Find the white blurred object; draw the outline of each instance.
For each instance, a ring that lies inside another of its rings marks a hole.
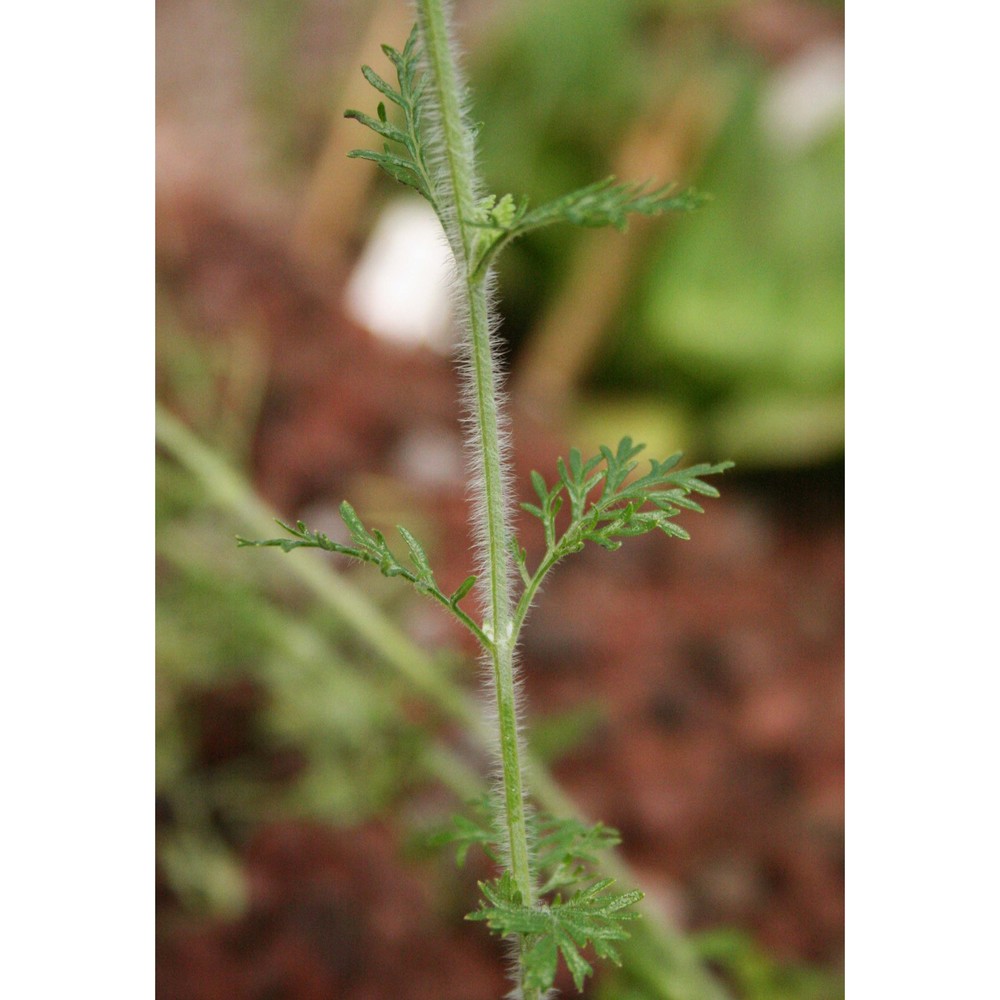
[[[450,349],[450,297],[448,289],[451,265],[450,253],[434,210],[421,200],[401,199],[390,203],[382,213],[346,288],[345,301],[347,312],[358,323],[385,340],[413,346],[424,345],[443,352]]]
[[[465,455],[460,437],[450,432],[432,428],[417,428],[408,432],[401,441],[394,458],[394,467],[402,481],[418,484],[433,488],[444,488],[455,489],[465,482]]]
[[[763,129],[774,144],[791,152],[797,152],[835,127],[844,117],[845,59],[844,47],[841,42],[823,41],[806,49],[775,73],[766,89],[761,111]]]

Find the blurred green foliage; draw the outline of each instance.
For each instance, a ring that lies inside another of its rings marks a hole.
[[[639,260],[587,382],[596,397],[624,393],[647,400],[652,424],[662,423],[665,400],[673,428],[700,438],[683,442],[751,464],[786,464],[835,458],[843,444],[844,133],[842,116],[835,116],[800,144],[785,143],[764,122],[779,70],[734,37],[728,4],[691,5],[650,0],[560,0],[520,8],[477,54],[471,70],[476,114],[487,123],[479,137],[485,172],[498,190],[528,191],[536,201],[610,171],[629,125],[666,109],[691,82],[705,94],[707,117],[719,113],[722,122],[689,174],[675,179],[710,193],[712,202],[693,216],[681,216],[655,228],[655,240]],[[556,228],[519,241],[501,266],[508,334],[517,343],[560,287],[576,234]]]
[[[759,948],[746,933],[730,929],[721,929],[692,936],[692,940],[703,959],[713,968],[739,1000],[844,1000],[845,987],[843,974],[776,960]],[[632,953],[622,967],[601,980],[595,993],[595,1000],[648,1000],[649,994],[646,987],[632,977],[635,968],[643,968],[644,956],[640,953]],[[646,968],[643,973],[646,977],[655,976],[655,970]]]
[[[750,80],[700,178],[701,185],[715,193],[713,203],[694,220],[680,218],[672,231],[662,235],[637,294],[636,327],[641,336],[619,340],[618,370],[637,373],[637,381],[653,391],[658,372],[663,383],[675,369],[703,400],[709,401],[707,434],[714,448],[760,461],[786,463],[834,453],[842,441],[844,281],[843,184],[844,137],[841,126],[794,153],[767,144],[759,127],[762,80]],[[622,344],[628,344],[628,357],[621,357]]]
[[[479,34],[468,65],[475,118],[485,123],[478,138],[484,173],[493,190],[528,193],[534,205],[613,172],[623,144],[638,122],[657,121],[686,87],[702,88],[707,127],[685,176],[620,179],[691,183],[714,199],[694,216],[661,224],[633,266],[615,316],[584,378],[584,428],[616,436],[615,398],[629,397],[630,416],[652,427],[651,442],[674,435],[670,444],[736,458],[742,467],[806,464],[838,458],[843,448],[844,286],[844,137],[842,113],[798,148],[786,148],[764,127],[765,107],[784,65],[754,48],[735,26],[737,5],[729,0],[551,0],[499,5]],[[297,55],[312,16],[300,0],[245,0],[246,49],[251,85],[276,174],[305,177],[322,140],[323,114],[340,115],[336,96]],[[553,226],[514,243],[501,264],[505,336],[510,340],[515,368],[520,347],[563,286],[578,234]],[[343,25],[360,31],[365,7],[356,2],[344,6]],[[801,0],[799,12],[840,12],[841,3]]]
[[[291,586],[280,562],[247,559],[236,547],[233,520],[213,507],[196,478],[164,453],[157,456],[157,752],[158,856],[169,886],[191,912],[237,913],[245,900],[235,851],[256,826],[269,818],[304,816],[351,826],[384,811],[408,784],[425,775],[422,759],[428,731],[405,718],[400,680],[360,654],[356,642],[304,593]],[[219,351],[194,346],[164,314],[160,364],[164,393],[171,394],[170,373],[184,372],[187,388],[202,386],[202,433],[217,440],[229,438],[219,402],[227,393],[209,375],[219,367]]]
[[[701,85],[723,124],[711,126],[688,174],[674,179],[712,194],[714,201],[694,216],[657,227],[655,240],[635,265],[597,359],[590,365],[585,387],[599,423],[605,400],[623,395],[645,401],[654,439],[680,433],[673,443],[735,457],[742,467],[809,463],[836,458],[843,449],[844,283],[844,136],[842,115],[799,149],[784,149],[764,128],[762,111],[780,69],[734,30],[735,3],[680,0],[551,0],[500,5],[482,32],[468,65],[475,116],[485,123],[478,139],[484,172],[493,190],[528,193],[534,205],[612,172],[623,141],[638,121],[655,120],[688,84]],[[251,85],[276,175],[304,177],[321,143],[326,101],[338,104],[329,84],[317,86],[316,70],[295,59],[311,21],[302,0],[244,0],[245,47]],[[555,226],[514,243],[502,263],[504,329],[515,354],[562,285],[576,234]],[[365,5],[355,2],[344,7],[343,25],[360,31]],[[801,11],[840,11],[842,4],[802,0]],[[620,429],[613,418],[605,434]]]
[[[845,989],[843,975],[794,964],[780,963],[757,947],[747,935],[729,929],[719,929],[696,936],[694,940],[703,958],[725,975],[744,1000],[843,1000]]]
[[[262,579],[261,569],[238,557],[228,520],[200,504],[191,481],[162,461],[158,475],[167,522],[159,529],[157,599],[157,792],[159,809],[168,819],[162,826],[159,848],[169,881],[190,908],[229,912],[239,906],[239,893],[232,875],[234,849],[266,817],[310,816],[345,825],[356,824],[386,808],[413,775],[425,735],[402,716],[397,702],[398,684],[371,665],[362,677],[349,643],[310,608],[289,608],[285,582]],[[184,513],[179,510],[178,489],[186,489],[194,502]]]

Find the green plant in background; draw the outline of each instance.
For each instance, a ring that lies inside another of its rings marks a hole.
[[[844,983],[841,975],[794,965],[780,965],[759,949],[748,936],[737,931],[721,929],[699,934],[691,940],[705,961],[722,973],[739,990],[739,995],[747,1000],[844,1000]]]
[[[712,403],[698,432],[723,450],[739,452],[742,463],[784,465],[830,460],[843,448],[844,309],[843,128],[835,124],[800,147],[782,148],[759,125],[767,92],[761,73],[744,67],[742,89],[700,178],[715,193],[727,186],[698,226],[684,222],[650,248],[647,270],[628,312],[643,335],[625,340],[620,335],[617,348],[595,379],[609,383],[624,372],[653,392],[673,372],[673,383],[691,381]]]
[[[515,678],[515,655],[520,632],[542,581],[557,563],[589,542],[613,550],[625,540],[657,529],[676,539],[689,537],[674,519],[684,511],[702,511],[692,494],[714,497],[719,493],[702,478],[724,472],[732,463],[679,468],[680,454],[651,462],[648,473],[632,479],[642,447],[627,438],[587,459],[574,448],[551,485],[538,473],[531,475],[538,502],[521,506],[542,522],[547,551],[534,569],[511,529],[511,487],[494,336],[493,265],[502,249],[524,233],[562,221],[584,226],[624,226],[629,213],[653,215],[696,207],[697,195],[616,182],[612,177],[531,210],[527,201],[486,193],[475,169],[475,130],[470,126],[445,7],[440,0],[420,0],[417,23],[402,51],[382,46],[397,73],[395,88],[367,66],[362,70],[369,83],[400,110],[401,124],[392,122],[382,101],[374,118],[354,110],[346,112],[385,139],[383,151],[357,150],[350,155],[373,160],[395,179],[419,192],[436,210],[454,256],[458,312],[464,325],[462,362],[477,508],[479,570],[450,594],[440,589],[423,548],[407,529],[399,529],[408,557],[398,558],[381,532],[367,527],[347,501],[339,508],[350,541],[339,542],[300,523],[283,526],[288,537],[255,541],[239,538],[239,545],[319,548],[375,565],[387,577],[401,577],[452,612],[480,643],[491,683],[501,777],[484,825],[465,820],[455,827],[460,850],[483,843],[502,868],[500,876],[480,886],[484,899],[470,916],[514,943],[516,996],[538,1000],[552,988],[561,954],[579,990],[592,969],[580,950],[590,945],[598,957],[619,961],[618,944],[629,936],[623,924],[635,918],[640,891],[612,892],[612,879],[596,877],[596,851],[617,841],[612,831],[532,812],[528,805]],[[482,613],[479,620],[460,605],[480,580]]]
[[[529,191],[538,196],[577,185],[629,150],[683,147],[687,172],[714,197],[710,213],[679,217],[631,240],[634,252],[589,350],[572,370],[572,407],[566,418],[582,439],[599,441],[632,429],[654,443],[740,456],[741,467],[773,468],[835,461],[843,451],[843,148],[843,112],[822,113],[830,92],[796,91],[813,124],[788,140],[774,114],[774,97],[792,76],[814,88],[835,47],[832,31],[805,38],[789,61],[776,66],[763,49],[734,33],[733,4],[691,4],[660,0],[551,0],[518,8],[518,17],[495,18],[488,45],[478,47],[470,63],[479,116],[490,123],[479,147],[484,168],[504,189]],[[541,335],[550,332],[548,316],[562,318],[576,267],[603,267],[602,254],[586,257],[571,233],[553,229],[529,236],[501,261],[506,325],[522,380]],[[558,325],[570,345],[581,340],[572,323]],[[841,4],[805,4],[805,9],[835,11]]]

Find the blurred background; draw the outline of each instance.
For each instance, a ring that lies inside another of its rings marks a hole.
[[[736,460],[706,514],[686,517],[691,543],[647,536],[613,553],[585,550],[555,571],[524,633],[523,672],[537,785],[550,808],[568,796],[585,815],[619,828],[629,877],[651,904],[620,969],[601,967],[584,996],[609,1000],[824,1000],[843,996],[843,5],[819,0],[462,0],[457,5],[485,177],[493,190],[543,200],[607,175],[694,185],[713,200],[691,216],[633,221],[627,233],[550,228],[514,244],[499,264],[517,487],[528,500],[532,468],[553,479],[556,455],[634,436],[659,457],[683,449],[692,461]],[[505,991],[501,945],[464,921],[489,866],[428,847],[428,836],[481,790],[490,766],[478,726],[476,653],[460,626],[403,585],[312,552],[236,549],[232,536],[273,537],[270,517],[299,518],[337,538],[337,505],[347,497],[370,526],[406,525],[424,542],[442,586],[457,586],[471,570],[464,465],[441,242],[423,203],[348,153],[371,135],[341,111],[376,106],[359,66],[390,74],[378,44],[403,45],[412,17],[402,0],[159,0],[157,7],[157,981],[163,1000],[495,999]],[[520,540],[535,557],[544,545],[525,517]]]

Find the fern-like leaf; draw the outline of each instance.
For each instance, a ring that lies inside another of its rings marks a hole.
[[[533,816],[531,823],[535,856],[535,868],[543,881],[538,890],[540,896],[544,896],[556,890],[575,885],[592,876],[599,863],[599,852],[607,850],[621,843],[618,831],[601,823],[589,826],[576,818],[561,819],[545,814]]]
[[[470,804],[471,817],[459,814],[452,816],[448,824],[430,834],[426,839],[427,846],[431,848],[454,846],[456,850],[456,863],[460,868],[464,865],[470,850],[474,847],[480,847],[491,861],[498,862],[501,853],[500,844],[501,836],[495,825],[495,817],[497,813],[496,796],[485,794]]]
[[[546,813],[531,813],[528,818],[528,826],[534,853],[533,868],[539,879],[537,894],[541,898],[555,891],[595,878],[599,863],[599,853],[620,844],[620,837],[616,830],[601,823],[590,826],[575,818],[558,818]],[[458,864],[463,864],[471,848],[479,846],[493,862],[502,855],[502,834],[496,825],[503,806],[494,792],[469,803],[468,815],[455,814],[447,826],[432,833],[427,840],[428,846],[436,847],[456,845]]]
[[[528,231],[559,222],[565,222],[584,227],[602,227],[611,225],[620,230],[626,229],[629,214],[656,215],[671,211],[691,211],[704,202],[703,197],[692,191],[675,194],[676,185],[668,185],[649,191],[647,184],[620,184],[613,176],[602,180],[555,199],[523,215],[516,225],[518,235]]]
[[[720,492],[701,477],[719,474],[732,467],[734,463],[701,464],[681,469],[676,468],[682,457],[679,452],[663,460],[651,459],[649,473],[630,481],[629,477],[637,467],[636,456],[645,448],[626,436],[614,451],[603,445],[599,454],[584,463],[579,449],[571,449],[568,461],[558,459],[559,480],[550,488],[538,472],[531,477],[541,504],[523,503],[522,508],[542,521],[550,551],[548,560],[551,564],[590,541],[608,549],[617,549],[625,538],[634,537],[658,528],[670,537],[689,539],[688,532],[672,520],[684,511],[704,512],[702,506],[688,495],[692,493],[718,498]],[[555,523],[563,498],[568,499],[571,509],[571,524],[557,541]],[[589,495],[602,483],[600,495],[592,502]]]
[[[409,552],[409,565],[401,562],[389,547],[384,536],[379,530],[366,528],[354,508],[345,500],[340,506],[340,515],[352,539],[352,546],[338,543],[321,532],[313,531],[300,521],[293,526],[279,520],[278,524],[291,537],[256,540],[237,537],[238,547],[279,547],[286,553],[298,548],[315,548],[340,554],[376,566],[385,577],[400,577],[415,586],[417,590],[444,605],[478,638],[488,645],[489,641],[477,623],[459,607],[459,603],[471,590],[478,578],[469,575],[451,595],[443,592],[437,583],[424,548],[406,528],[397,525],[397,530],[405,543]]]
[[[419,52],[418,31],[415,24],[402,52],[383,44],[383,51],[395,67],[399,89],[393,87],[369,66],[363,66],[362,72],[369,84],[402,110],[403,128],[389,122],[385,104],[378,103],[376,119],[357,110],[346,110],[345,117],[355,119],[386,140],[381,152],[368,149],[355,149],[348,153],[349,157],[373,161],[395,180],[416,190],[440,213],[434,194],[434,186],[425,161],[422,135],[423,89],[418,73]]]
[[[627,908],[642,898],[642,892],[608,893],[612,879],[597,879],[598,853],[620,843],[618,832],[599,823],[591,827],[576,819],[558,819],[542,813],[529,816],[529,827],[534,848],[533,868],[540,880],[535,906],[526,906],[509,870],[496,879],[479,885],[484,897],[478,910],[468,915],[467,919],[487,922],[490,929],[503,936],[516,935],[522,939],[521,956],[525,987],[543,992],[552,986],[561,953],[579,990],[593,970],[579,951],[590,943],[598,956],[620,961],[615,944],[628,936],[620,924],[639,915]],[[430,843],[438,846],[455,845],[458,864],[463,864],[471,847],[482,847],[494,862],[501,855],[500,836],[496,819],[501,802],[496,795],[485,795],[471,805],[474,818],[455,816],[447,828],[432,835]],[[565,901],[556,891],[579,886]]]
[[[526,907],[509,872],[504,872],[500,878],[489,883],[479,883],[486,901],[480,903],[480,909],[467,915],[466,919],[486,922],[490,930],[503,936],[518,935],[522,940],[521,960],[524,987],[542,992],[552,987],[556,974],[558,957],[561,953],[579,992],[593,970],[580,951],[591,944],[598,957],[609,959],[618,965],[622,961],[616,945],[630,936],[621,924],[639,917],[631,907],[644,897],[641,892],[611,893],[607,891],[614,879],[602,879],[576,892],[565,901],[557,897],[552,903]]]
[[[637,214],[652,216],[674,211],[692,211],[707,199],[693,190],[677,193],[675,184],[649,190],[647,184],[618,183],[613,176],[603,180],[566,194],[529,211],[525,200],[503,221],[484,219],[474,220],[474,224],[484,227],[489,235],[481,240],[477,270],[485,267],[513,240],[531,231],[561,222],[592,228],[612,226],[622,231],[626,228],[629,215]]]

